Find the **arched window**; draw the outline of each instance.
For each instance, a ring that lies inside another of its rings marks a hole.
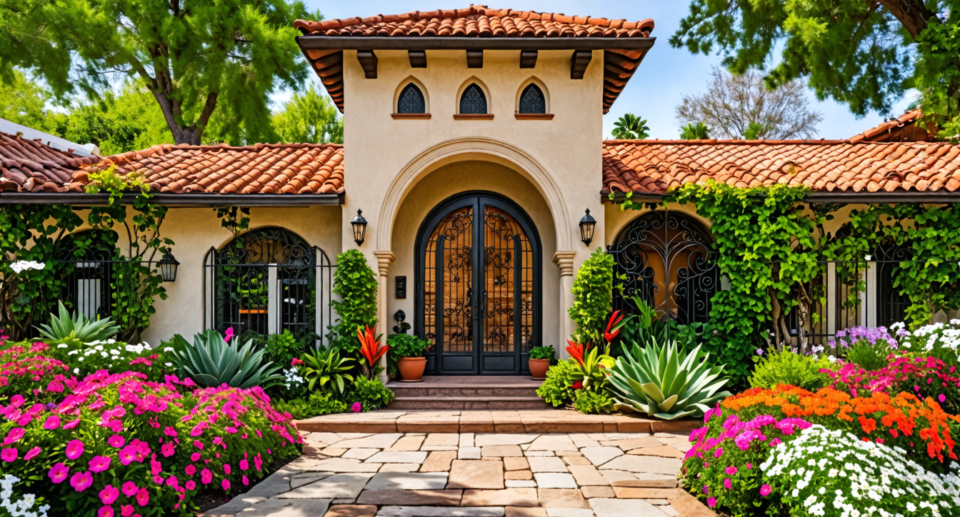
[[[119,257],[116,245],[118,237],[115,232],[102,230],[88,230],[66,236],[60,243],[58,260],[61,264],[59,275],[62,282],[60,299],[71,312],[78,312],[92,319],[107,317],[111,316],[111,278],[114,264]]]
[[[532,83],[525,88],[521,94],[519,104],[519,113],[524,114],[546,114],[546,102],[545,97],[541,89],[536,84]]]
[[[426,105],[424,96],[419,87],[413,83],[409,83],[403,89],[398,97],[397,108],[397,113],[406,114],[419,114],[426,113]]]
[[[213,249],[208,253],[205,274],[212,290],[212,319],[207,324],[221,332],[232,327],[237,335],[250,331],[264,336],[289,330],[299,339],[305,339],[318,333],[331,321],[318,321],[318,315],[325,319],[317,308],[325,309],[329,302],[330,276],[333,270],[325,253],[318,248],[309,246],[305,240],[291,231],[276,227],[265,227],[245,233],[219,249]]]
[[[460,114],[487,114],[487,100],[483,91],[477,84],[473,83],[464,90],[461,96],[460,103]]]
[[[716,266],[711,235],[702,225],[690,216],[678,212],[658,210],[642,214],[624,228],[608,251],[615,256],[615,279],[624,289],[614,289],[614,308],[630,314],[637,310],[633,297],[638,297],[656,310],[658,315],[682,324],[709,321],[710,299],[717,292],[719,281],[719,270]]]

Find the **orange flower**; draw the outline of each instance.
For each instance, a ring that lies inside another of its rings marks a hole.
[[[582,367],[584,364],[583,360],[585,352],[589,347],[589,343],[586,347],[579,343],[575,343],[571,340],[568,340],[569,345],[566,350],[579,364]]]
[[[605,329],[604,336],[606,342],[610,343],[620,333],[620,325],[624,319],[620,314],[619,310],[612,314]]]
[[[389,346],[381,346],[377,340],[372,329],[367,326],[364,331],[357,329],[357,336],[361,343],[360,353],[367,359],[369,366],[373,367],[380,358],[389,350]]]

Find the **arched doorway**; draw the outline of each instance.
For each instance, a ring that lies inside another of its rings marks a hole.
[[[524,211],[506,198],[487,192],[471,192],[455,196],[443,202],[428,215],[418,233],[416,245],[416,333],[434,343],[428,354],[428,372],[455,375],[486,374],[521,374],[527,371],[528,349],[541,343],[541,242],[535,226]]]
[[[622,230],[608,250],[615,258],[615,283],[622,283],[622,289],[614,289],[614,308],[631,315],[638,310],[632,298],[638,297],[657,311],[657,315],[684,324],[709,321],[710,301],[719,286],[719,270],[715,263],[712,236],[702,225],[690,216],[677,211],[659,210],[645,213],[635,219]]]

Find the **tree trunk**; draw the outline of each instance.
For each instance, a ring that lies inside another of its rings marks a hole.
[[[180,112],[179,103],[167,97],[165,93],[154,88],[149,88],[159,105],[176,144],[201,145],[202,141],[203,129],[206,125],[215,108],[218,94],[214,92],[208,93],[204,108],[196,124],[184,127],[177,119]]]
[[[928,9],[922,0],[880,0],[880,3],[886,7],[901,23],[914,39],[928,26],[928,23],[931,18],[936,18],[936,14]]]

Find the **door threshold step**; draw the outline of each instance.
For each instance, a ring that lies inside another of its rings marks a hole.
[[[386,409],[449,409],[474,409],[478,410],[487,409],[544,409],[550,406],[538,397],[406,397],[400,396],[388,405]]]

